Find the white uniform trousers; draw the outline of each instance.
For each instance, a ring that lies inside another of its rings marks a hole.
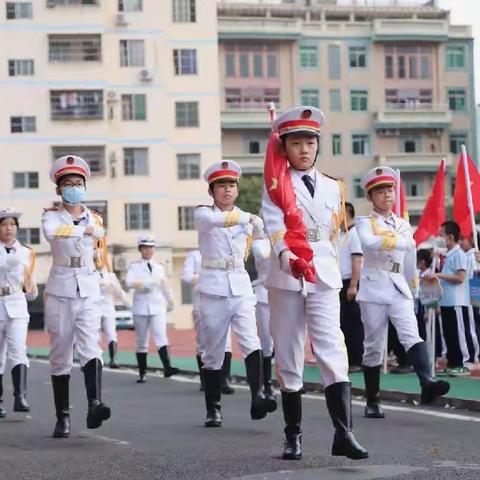
[[[214,296],[200,293],[200,311],[203,330],[202,338],[204,343],[204,351],[202,355],[202,361],[206,370],[218,370],[222,368],[227,341],[231,326],[237,338],[241,352],[244,358],[254,351],[260,350],[260,343],[257,333],[255,313],[255,296],[240,296],[230,297]]]
[[[107,343],[114,342],[118,342],[118,339],[116,329],[116,320],[114,315],[108,315],[106,316],[102,316],[102,322],[101,320],[102,329],[106,337]]]
[[[19,364],[23,364],[29,367],[29,361],[27,355],[27,334],[29,321],[29,317],[25,318],[12,318],[7,315],[3,303],[0,303],[0,374],[4,374],[7,363],[12,368]]]
[[[271,357],[273,353],[273,340],[272,336],[270,332],[270,309],[268,304],[259,302],[257,300],[256,309],[256,315],[258,335],[260,340],[262,352],[264,357]]]
[[[196,334],[196,353],[201,356],[205,350],[204,345],[204,341],[202,337],[203,332],[201,326],[201,319],[199,310],[194,310],[192,313],[194,326]],[[229,327],[229,331],[227,336],[225,348],[225,352],[232,352],[231,329]]]
[[[383,360],[383,354],[389,319],[391,320],[397,332],[398,336],[400,342],[407,352],[412,346],[423,341],[419,334],[417,321],[414,310],[413,300],[407,298],[399,292],[397,290],[390,304],[383,304],[367,302],[359,302],[361,311],[361,316],[364,327],[364,344],[363,365],[367,367],[375,367],[381,365]]]
[[[282,391],[289,392],[299,391],[303,385],[303,378],[305,347],[307,328],[323,383],[325,387],[338,382],[349,382],[348,371],[348,359],[343,334],[340,328],[340,312],[339,289],[332,289],[319,280],[315,290],[305,298],[298,292],[274,288],[269,289],[270,317],[270,328],[275,348],[275,365],[277,377],[280,383]]]
[[[51,350],[50,355],[51,374],[56,376],[70,374],[73,364],[73,350],[74,344],[77,351],[80,363],[82,367],[91,360],[97,358],[102,362],[102,351],[100,345],[100,335],[102,304],[102,297],[68,298],[48,294],[45,303],[45,323],[50,339]]]
[[[149,335],[151,329],[157,350],[164,346],[169,345],[167,336],[166,323],[166,314],[158,314],[147,316],[139,315],[134,315],[134,320],[136,335],[136,353],[147,353],[149,344]]]

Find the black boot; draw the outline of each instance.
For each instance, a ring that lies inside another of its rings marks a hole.
[[[3,374],[0,374],[0,418],[5,418],[6,416],[6,412],[4,408],[2,407],[3,397]]]
[[[356,460],[369,458],[368,452],[356,441],[352,429],[351,400],[351,384],[348,382],[340,382],[331,385],[325,389],[325,396],[328,409],[335,429],[335,433],[332,448],[332,456],[343,456]]]
[[[221,396],[222,370],[209,370],[203,369],[205,385],[205,397],[207,413],[204,423],[205,427],[221,427],[222,422],[221,407],[220,402]]]
[[[54,400],[57,420],[52,438],[64,438],[69,437],[70,433],[69,395],[69,385],[70,375],[62,375],[56,376],[52,375],[51,378],[54,396]]]
[[[110,419],[111,412],[110,408],[101,401],[101,388],[102,366],[100,359],[94,358],[87,363],[83,368],[88,403],[87,424],[87,428],[92,429],[99,428],[104,420]]]
[[[264,357],[263,360],[264,385],[264,394],[266,399],[268,403],[267,411],[270,413],[275,411],[277,407],[277,401],[275,393],[273,387],[271,379],[272,375],[272,357]]]
[[[146,373],[147,365],[147,353],[145,352],[136,352],[137,363],[139,372],[139,378],[137,379],[137,383],[145,383],[146,381],[145,377]]]
[[[372,367],[368,367],[364,366],[364,377],[366,392],[367,403],[365,407],[365,417],[370,418],[384,418],[385,416],[384,412],[381,406],[379,393],[380,387],[380,366]]]
[[[232,353],[230,352],[225,352],[223,365],[222,366],[222,370],[223,376],[222,380],[221,393],[227,395],[234,394],[235,390],[231,385],[230,382],[231,365]]]
[[[302,456],[302,432],[301,428],[302,410],[302,405],[301,392],[282,392],[281,393],[283,413],[286,426],[284,430],[285,434],[284,450],[282,458],[288,460],[299,460]]]
[[[262,390],[263,388],[263,363],[261,350],[256,350],[248,355],[245,359],[245,363],[248,383],[251,391],[251,406],[250,413],[252,419],[262,419],[267,415],[268,409],[268,402],[265,397]]]
[[[419,378],[421,386],[421,403],[426,404],[434,402],[437,397],[444,395],[450,390],[450,385],[447,381],[441,380],[437,380],[430,375],[430,371],[429,356],[426,343],[424,342],[420,342],[411,347],[407,354],[410,362],[413,366],[416,373]]]
[[[26,365],[22,364],[17,364],[11,371],[14,393],[14,412],[29,412],[30,408],[26,400],[26,383],[27,369]]]
[[[117,343],[118,342],[112,341],[108,344],[110,360],[109,364],[109,368],[114,369],[118,369],[119,365],[116,362],[116,358],[115,360],[117,348]]]
[[[197,363],[199,371],[200,383],[200,392],[204,392],[205,390],[205,384],[203,368],[203,363],[201,359],[201,355],[196,355]]]
[[[169,356],[168,347],[165,345],[158,350],[159,355],[164,368],[164,377],[167,378],[173,375],[178,374],[180,370],[178,368],[174,367],[171,366]]]

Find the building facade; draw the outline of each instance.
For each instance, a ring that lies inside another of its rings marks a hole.
[[[188,289],[182,289],[180,274],[186,252],[197,244],[193,221],[193,206],[209,201],[201,173],[209,164],[221,158],[221,144],[218,66],[218,50],[215,0],[54,0],[2,1],[0,5],[0,41],[4,47],[0,52],[0,72],[2,113],[0,117],[0,143],[2,151],[2,174],[0,178],[0,204],[13,205],[25,214],[21,218],[21,238],[36,249],[38,281],[44,285],[50,265],[49,247],[40,232],[42,211],[58,199],[48,176],[53,159],[65,154],[75,153],[88,160],[93,175],[87,185],[88,205],[104,214],[114,268],[121,276],[129,261],[138,257],[136,242],[140,232],[150,231],[155,234],[159,245],[157,256],[166,266],[172,278],[177,307],[168,320],[179,328],[191,326]]]
[[[238,160],[249,174],[260,174],[269,130],[269,120],[265,105],[273,100],[279,110],[302,104],[321,107],[326,116],[318,162],[319,170],[344,179],[347,186],[347,196],[361,214],[369,208],[358,182],[363,171],[379,164],[401,169],[411,221],[417,223],[441,159],[446,158],[451,186],[460,144],[464,143],[475,158],[477,150],[476,112],[473,73],[473,41],[470,27],[451,25],[448,11],[442,11],[432,2],[355,2],[327,0],[283,0],[246,3],[223,0],[218,5],[222,134],[224,157]]]

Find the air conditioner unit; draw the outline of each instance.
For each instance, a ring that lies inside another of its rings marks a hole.
[[[124,26],[128,25],[128,22],[124,13],[117,13],[115,17],[115,24],[118,26]]]
[[[47,8],[52,8],[56,7],[56,0],[47,0],[46,4]]]
[[[143,68],[145,69],[141,69],[138,73],[138,76],[141,81],[149,81],[153,79],[153,70],[148,68]]]
[[[128,263],[127,259],[123,256],[117,256],[114,256],[114,270],[117,271],[126,271],[128,267]]]
[[[117,91],[115,91],[111,90],[107,92],[107,102],[115,102],[119,100],[120,98],[120,96]]]

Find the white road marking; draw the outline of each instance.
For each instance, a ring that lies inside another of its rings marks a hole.
[[[100,440],[109,443],[122,446],[129,446],[130,442],[125,441],[96,434],[91,433],[86,431],[82,431],[81,433],[80,431],[79,437],[84,438],[92,438]]]

